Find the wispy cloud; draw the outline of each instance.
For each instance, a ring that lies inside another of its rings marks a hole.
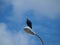
[[[59,1],[55,0],[56,1],[52,0],[48,0],[50,1],[44,0],[36,0],[38,1],[34,0],[28,0],[30,1],[26,0],[13,0],[9,1],[9,3],[8,2],[8,0],[7,1],[6,3],[8,4],[10,3],[11,4],[13,5],[13,9],[12,10],[13,14],[10,15],[13,15],[9,18],[8,19],[15,22],[19,22],[22,23],[23,21],[22,22],[23,18],[27,18],[25,17],[28,15],[24,14],[30,10],[33,10],[34,12],[33,17],[34,15],[34,19],[38,20],[42,17],[47,17],[51,19],[54,19],[59,18],[60,14],[60,9],[59,11],[60,4],[59,6]],[[10,13],[9,12],[9,14],[10,14]]]
[[[56,15],[59,11],[59,6],[60,8],[59,3],[59,1],[55,0],[56,1],[52,0],[48,0],[50,1],[44,0],[36,0],[38,1],[34,0],[28,0],[30,1],[26,0],[16,0],[18,1],[14,0],[12,2],[12,3],[14,6],[14,12],[17,13],[17,18],[19,15],[21,19],[21,16],[25,16],[21,14],[24,13],[29,10],[31,9],[35,11],[34,16],[34,17],[38,18],[37,17],[43,16],[42,15],[45,16],[46,16],[53,19],[54,18],[59,17]],[[41,16],[40,14],[41,13]]]
[[[0,23],[0,45],[13,45],[13,42],[12,42],[10,34],[8,33],[6,27],[7,29],[6,24],[2,23]]]
[[[28,37],[25,33],[19,32],[17,34],[13,34],[10,32],[6,30],[9,30],[7,29],[7,25],[5,23],[0,23],[0,45],[30,45],[29,43],[36,44],[35,42],[33,42],[34,41],[34,39],[33,40],[32,39],[30,40],[30,38],[29,38],[30,36]],[[31,42],[30,42],[31,41]],[[33,43],[32,42],[33,42]]]

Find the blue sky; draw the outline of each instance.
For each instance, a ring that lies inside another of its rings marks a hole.
[[[33,28],[33,31],[38,34],[42,37],[46,45],[60,45],[60,4],[59,6],[60,2],[59,0],[0,0],[0,45],[42,45],[39,39],[35,36],[28,34],[24,31],[24,27],[26,26],[26,18],[29,18],[32,22],[33,26],[32,24]]]

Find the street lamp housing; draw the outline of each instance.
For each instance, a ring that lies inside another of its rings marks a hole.
[[[33,35],[35,34],[29,26],[25,26],[27,27],[24,27],[25,32],[26,32]]]

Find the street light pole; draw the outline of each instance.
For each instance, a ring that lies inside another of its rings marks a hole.
[[[36,36],[41,40],[42,44],[43,45],[45,45],[43,40],[42,40],[41,36],[40,36],[34,32],[32,30],[32,24],[30,20],[28,18],[26,24],[27,22],[27,26],[25,27],[24,28],[25,32],[27,32],[28,33]]]
[[[25,32],[30,33],[28,34],[34,35],[39,38],[42,43],[42,45],[45,45],[43,39],[40,37],[42,36],[40,36],[34,32],[32,30],[30,27],[26,26],[27,27],[24,27]]]
[[[43,39],[41,38],[42,37],[37,34],[34,35],[37,36],[40,40],[42,43],[42,45],[45,45]]]

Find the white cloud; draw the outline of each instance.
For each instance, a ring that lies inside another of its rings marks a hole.
[[[13,34],[7,30],[7,25],[3,23],[0,23],[0,45],[29,45],[29,43],[36,44],[34,39],[32,40],[32,39],[30,40],[30,38],[29,38],[30,36],[28,37],[27,35],[21,32],[19,32],[17,34]],[[34,43],[32,43],[32,41],[34,41]],[[30,41],[31,41],[31,42]]]
[[[13,6],[13,10],[12,11],[13,13],[11,17],[9,18],[8,19],[12,21],[22,23],[23,18],[24,18],[28,15],[25,15],[23,14],[29,10],[34,10],[34,18],[38,20],[42,19],[40,18],[44,16],[45,16],[51,19],[59,18],[60,15],[57,14],[60,13],[60,5],[58,4],[60,4],[58,0],[4,0],[6,4],[7,5],[12,4]],[[1,10],[4,11],[6,9]],[[4,4],[4,6],[5,6],[5,5]]]
[[[14,14],[13,13],[12,17],[8,18],[12,21],[19,22],[23,23],[22,22],[22,19],[25,18],[23,17],[27,15],[24,15],[25,12],[32,9],[32,11],[33,9],[35,13],[34,14],[35,19],[40,19],[41,16],[47,16],[47,17],[52,19],[57,18],[60,16],[56,14],[60,13],[60,7],[59,3],[60,5],[59,0],[4,0],[7,5],[10,3],[13,5],[13,10],[12,10]],[[21,21],[19,21],[19,20],[20,20]]]
[[[11,37],[7,31],[6,30],[6,25],[4,23],[0,23],[0,45],[13,45],[11,38]]]
[[[59,6],[60,7],[59,3],[60,4],[58,0],[13,0],[12,3],[14,6],[14,12],[16,17],[19,18],[23,18],[21,17],[25,15],[21,15],[28,10],[30,10],[31,9],[36,11],[34,16],[37,18],[38,17],[39,19],[41,15],[38,15],[37,12],[42,13],[44,17],[45,16],[46,16],[50,18],[55,18],[59,16],[57,15],[56,15],[60,10]]]

